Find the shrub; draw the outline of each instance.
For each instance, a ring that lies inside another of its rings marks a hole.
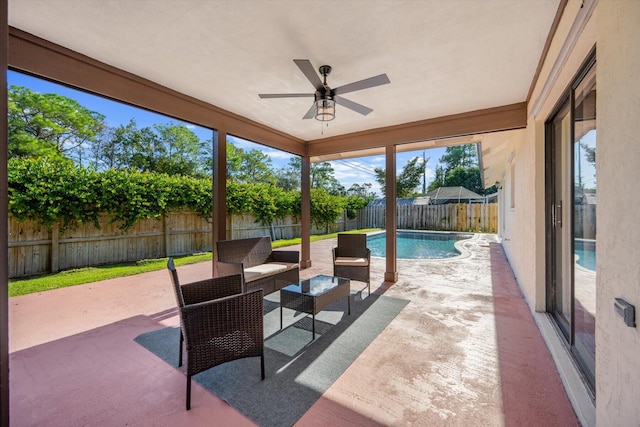
[[[33,219],[49,225],[61,220],[63,229],[76,222],[81,223],[90,222],[99,227],[98,219],[103,212],[112,216],[112,222],[121,222],[121,228],[126,229],[133,225],[141,219],[159,217],[171,210],[190,209],[207,218],[211,216],[212,196],[210,180],[154,173],[110,169],[102,172],[89,168],[83,168],[65,159],[29,159],[13,158],[8,163],[9,211],[19,220]]]
[[[311,189],[311,219],[314,224],[318,226],[323,226],[328,229],[328,225],[336,222],[344,209],[344,198],[339,196],[334,196],[321,189]]]
[[[159,217],[171,211],[186,209],[194,211],[204,218],[210,218],[212,211],[212,185],[211,180],[159,173],[110,169],[103,171],[78,166],[69,160],[61,158],[11,158],[8,163],[9,211],[19,220],[35,219],[47,226],[61,220],[63,229],[75,223],[92,223],[99,228],[100,214],[112,215],[112,222],[120,222],[121,229],[127,229],[142,219]],[[254,184],[227,182],[227,213],[232,214],[248,213],[255,216],[257,222],[267,225],[277,218],[300,214],[300,192],[286,190],[270,184]],[[357,210],[365,206],[368,199],[355,196],[343,197],[331,195],[320,189],[311,189],[311,217],[314,224],[325,227],[337,220],[346,207],[349,218],[354,218]]]

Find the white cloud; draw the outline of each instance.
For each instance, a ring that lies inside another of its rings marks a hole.
[[[339,163],[331,163],[334,170],[334,176],[340,181],[349,181],[362,183],[367,182],[375,181],[375,179],[372,175],[365,172],[361,170],[356,169],[351,166],[345,164]]]
[[[427,181],[432,181],[435,177],[435,168],[436,167],[432,168],[427,167],[425,171],[426,177],[427,177]]]
[[[353,184],[357,184],[361,185],[367,183],[372,184],[371,191],[380,194],[380,189],[373,174],[373,167],[368,161],[368,157],[365,162],[360,159],[349,159],[345,161],[334,161],[330,162],[334,170],[334,175],[339,182],[348,190]]]

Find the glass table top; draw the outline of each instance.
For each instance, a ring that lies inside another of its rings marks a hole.
[[[346,279],[337,277],[323,275],[319,275],[311,278],[302,280],[297,284],[293,284],[282,288],[283,290],[304,295],[316,296],[321,295],[341,285],[350,282]]]

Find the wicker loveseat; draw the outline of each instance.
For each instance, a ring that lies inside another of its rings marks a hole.
[[[270,237],[260,237],[243,239],[219,241],[216,243],[218,276],[223,276],[241,273],[243,277],[243,292],[248,292],[258,289],[263,289],[265,295],[276,291],[287,285],[299,282],[299,251],[272,250]]]

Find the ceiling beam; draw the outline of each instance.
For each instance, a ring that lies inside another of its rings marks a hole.
[[[525,101],[520,103],[429,119],[415,122],[364,131],[328,138],[309,141],[307,148],[307,155],[311,157],[327,155],[350,151],[355,151],[379,147],[384,147],[443,138],[447,138],[525,128],[527,124],[527,106]]]
[[[303,156],[305,152],[304,141],[220,108],[104,63],[18,29],[9,26],[8,57],[8,65],[12,69],[152,111],[212,129],[225,129],[227,133],[274,148]]]

